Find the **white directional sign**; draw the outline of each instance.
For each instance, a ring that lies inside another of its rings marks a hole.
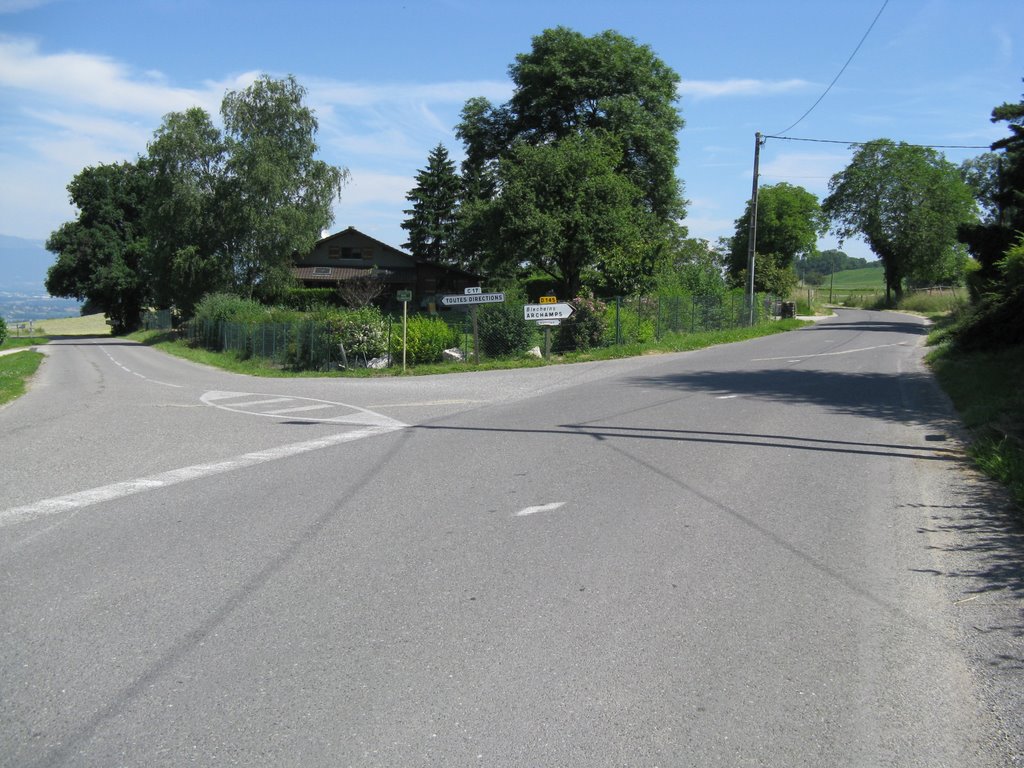
[[[493,293],[491,294],[447,295],[441,297],[441,304],[447,306],[454,306],[487,303],[498,303],[506,301],[504,293]]]
[[[525,320],[530,321],[538,321],[568,318],[573,312],[573,308],[570,304],[564,303],[538,305],[528,304],[524,306],[524,312]]]

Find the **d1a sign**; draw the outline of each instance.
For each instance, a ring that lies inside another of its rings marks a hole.
[[[573,312],[573,308],[570,304],[564,303],[538,305],[528,304],[524,306],[524,316],[526,321],[536,321],[560,319],[568,318]]]

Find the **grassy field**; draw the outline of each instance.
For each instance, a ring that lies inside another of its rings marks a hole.
[[[55,336],[77,336],[110,335],[110,329],[103,314],[94,314],[92,315],[71,317],[38,321],[33,324],[32,337]],[[12,340],[17,340],[18,329],[8,326],[8,333]],[[27,335],[27,330],[20,333]]]
[[[835,273],[832,287],[841,291],[884,290],[884,268],[880,265],[855,270],[846,270]],[[827,277],[820,289],[828,289],[830,281]]]

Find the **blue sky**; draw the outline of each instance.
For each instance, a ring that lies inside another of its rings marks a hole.
[[[542,30],[562,24],[588,35],[610,28],[648,46],[682,77],[679,106],[686,124],[680,135],[678,174],[685,184],[690,234],[712,240],[731,233],[750,193],[754,133],[778,134],[796,121],[819,98],[850,56],[883,4],[883,0],[672,1],[534,0],[494,3],[483,0],[343,0],[338,2],[235,0],[0,0],[0,234],[40,240],[75,214],[65,194],[68,181],[86,165],[136,159],[166,113],[199,105],[216,118],[224,91],[246,87],[258,74],[297,76],[320,120],[320,159],[349,169],[353,177],[336,208],[334,231],[351,225],[397,247],[404,242],[405,195],[432,148],[442,141],[457,160],[463,153],[453,131],[465,99],[480,95],[501,103],[512,93],[507,68]],[[846,142],[884,137],[922,144],[988,145],[1008,132],[988,120],[994,106],[1024,94],[1024,3],[992,0],[890,0],[857,55],[823,101],[787,136]],[[769,139],[761,154],[761,184],[788,181],[824,197],[829,177],[849,161],[847,145]],[[955,163],[980,153],[980,149],[947,149],[945,155]],[[864,244],[846,243],[849,254],[872,257]]]

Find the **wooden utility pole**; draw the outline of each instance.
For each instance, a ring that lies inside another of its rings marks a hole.
[[[755,144],[751,201],[751,210],[749,226],[748,251],[748,280],[749,324],[754,325],[755,299],[754,283],[755,273],[755,258],[758,198],[759,160],[760,148],[764,141],[760,132],[755,132]]]

